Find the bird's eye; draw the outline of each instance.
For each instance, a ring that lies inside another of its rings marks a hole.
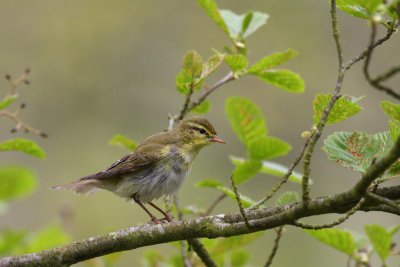
[[[198,131],[202,134],[206,134],[206,130],[202,128],[201,127]]]

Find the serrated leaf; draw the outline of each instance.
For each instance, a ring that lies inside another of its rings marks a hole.
[[[345,167],[362,173],[366,171],[369,166],[371,165],[373,160],[377,159],[378,160],[387,154],[394,145],[393,141],[388,132],[379,133],[374,135],[369,135],[364,132],[336,132],[325,139],[323,148],[328,155],[329,159]],[[395,163],[384,175],[385,178],[389,178],[397,176],[400,174],[399,163]]]
[[[272,159],[277,157],[286,155],[292,148],[289,144],[282,140],[278,138],[269,136],[264,136],[256,139],[250,142],[249,146],[249,150],[251,159],[257,160]]]
[[[397,141],[397,140],[400,136],[400,122],[392,120],[389,120],[388,125],[389,131],[393,141]]]
[[[380,104],[381,107],[385,114],[387,115],[395,121],[400,122],[400,104],[395,104],[388,101],[382,101]]]
[[[125,148],[129,150],[135,150],[137,146],[136,142],[131,139],[127,136],[122,135],[118,134],[116,134],[109,140],[109,144],[115,146],[119,146]]]
[[[194,79],[196,77],[200,76],[203,66],[203,61],[199,53],[195,50],[189,50],[185,55],[183,61],[183,70],[185,70],[188,74],[188,75]]]
[[[292,93],[302,93],[305,87],[304,82],[300,75],[289,70],[270,70],[254,74],[260,79],[269,84],[276,86],[276,87]]]
[[[236,184],[239,184],[244,182],[247,181],[253,177],[258,173],[262,166],[261,162],[259,161],[245,161],[247,162],[243,162],[243,164],[239,165],[236,166],[234,171],[233,172],[233,177]]]
[[[24,197],[28,195],[33,192],[36,187],[36,177],[34,173],[30,170],[24,167],[10,166],[5,167],[0,167],[0,201],[7,201],[18,198]]]
[[[243,267],[248,265],[250,258],[250,253],[247,251],[242,249],[240,250],[236,250],[231,253],[230,260],[231,266],[238,267]]]
[[[380,257],[383,263],[386,260],[390,253],[392,237],[390,233],[383,227],[378,225],[365,225],[364,228],[367,235],[374,249]]]
[[[212,179],[205,179],[203,180],[202,180],[196,183],[195,186],[200,187],[210,187],[214,188],[218,186],[224,186],[222,185],[224,184],[219,181]]]
[[[204,101],[198,105],[193,109],[192,108],[191,112],[199,114],[204,114],[208,113],[211,107],[211,102],[208,100],[206,100]]]
[[[251,143],[250,142],[262,136],[265,136],[268,132],[265,120],[258,106],[257,106],[250,100],[245,98],[237,97],[229,97],[226,101],[225,109],[232,128],[235,132],[240,140],[247,146]]]
[[[27,252],[35,252],[40,251],[62,245],[68,243],[70,239],[68,235],[58,226],[52,225],[50,225],[36,233],[31,240],[28,245]]]
[[[202,7],[210,18],[227,34],[229,35],[229,31],[227,26],[221,15],[217,5],[214,0],[198,0],[198,4]]]
[[[280,53],[275,53],[265,57],[260,60],[249,68],[248,72],[251,73],[259,73],[268,69],[274,68],[285,63],[286,62],[298,55],[298,52],[295,51],[291,49],[289,49],[285,51]]]
[[[201,77],[199,78],[204,79],[206,78],[216,70],[222,63],[224,59],[224,55],[219,53],[215,54],[209,58],[207,60],[204,64],[202,70]]]
[[[18,94],[14,94],[10,96],[9,96],[0,102],[0,110],[1,110],[7,107],[11,104],[18,98]]]
[[[34,141],[20,138],[14,138],[16,139],[11,139],[4,142],[0,144],[0,151],[19,151],[38,158],[45,158],[46,154]]]
[[[342,121],[356,114],[363,109],[361,107],[357,102],[353,101],[351,97],[343,96],[337,100],[330,113],[327,119],[326,123],[328,124],[337,123]],[[313,104],[313,109],[314,113],[313,116],[313,120],[314,124],[317,124],[321,118],[324,110],[328,104],[332,96],[333,95],[327,94],[317,94],[314,99]]]
[[[247,58],[243,55],[239,54],[235,54],[233,55],[226,55],[224,58],[225,63],[226,63],[231,70],[235,72],[245,69],[248,65],[248,63]]]
[[[299,201],[299,198],[296,192],[288,191],[286,192],[285,192],[278,198],[277,203],[278,206],[288,205],[289,204],[294,203]]]
[[[222,192],[230,198],[235,201],[237,201],[234,191],[224,186],[217,186],[213,188],[215,188],[220,191]],[[240,194],[240,196],[242,203],[245,208],[247,208],[254,205],[256,202],[249,197],[244,195]]]
[[[356,245],[351,233],[345,230],[337,228],[329,228],[331,229],[311,230],[304,230],[309,234],[316,239],[331,247],[332,247],[350,256],[352,256],[356,249]]]
[[[268,161],[262,161],[262,166],[259,173],[263,173],[278,177],[281,177],[287,173],[288,169],[287,167],[277,163]],[[302,179],[302,174],[295,172],[293,172],[289,178],[289,181],[297,183],[301,183]],[[239,157],[231,156],[229,157],[231,161],[235,166],[239,166],[245,162],[245,159]]]

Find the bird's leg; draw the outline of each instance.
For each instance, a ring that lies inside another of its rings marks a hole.
[[[135,202],[150,216],[152,221],[157,224],[160,224],[161,223],[159,219],[158,219],[143,205],[136,196],[134,196],[132,197]]]
[[[165,216],[165,218],[168,222],[172,222],[173,220],[172,216],[169,214],[165,212],[160,208],[151,202],[147,203],[156,209]]]

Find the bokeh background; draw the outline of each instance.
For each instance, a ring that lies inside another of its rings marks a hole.
[[[47,152],[47,159],[42,161],[17,153],[1,153],[0,164],[24,164],[35,170],[39,178],[38,190],[29,198],[12,203],[9,213],[0,217],[0,227],[35,230],[50,223],[60,223],[62,210],[69,210],[72,216],[68,229],[76,240],[146,222],[148,218],[141,209],[104,191],[89,197],[75,195],[70,192],[51,192],[48,186],[60,184],[103,169],[128,151],[110,146],[107,141],[116,133],[127,135],[138,141],[167,127],[167,113],[177,113],[182,106],[183,98],[175,91],[175,76],[179,71],[183,55],[193,47],[205,57],[211,55],[211,48],[221,49],[229,40],[193,1],[174,0],[166,1],[125,0],[109,1],[86,0],[82,1],[15,1],[5,0],[0,2],[0,73],[16,75],[26,67],[31,67],[31,85],[20,87],[21,100],[29,105],[23,113],[23,119],[48,133],[48,140],[32,136]],[[243,155],[243,148],[230,127],[224,111],[224,100],[232,94],[250,98],[261,107],[266,117],[271,135],[278,136],[292,144],[294,150],[287,156],[276,161],[289,165],[302,145],[301,133],[312,126],[312,102],[314,94],[331,92],[335,84],[337,65],[336,51],[331,37],[328,1],[282,1],[278,0],[260,1],[220,0],[218,6],[241,13],[251,10],[259,10],[270,14],[269,22],[248,40],[250,61],[254,62],[262,56],[289,48],[297,50],[301,54],[285,66],[301,74],[306,83],[306,93],[294,95],[265,84],[252,77],[246,77],[223,87],[211,96],[212,108],[207,116],[215,125],[219,134],[228,144],[224,146],[212,146],[203,150],[180,191],[181,205],[208,206],[219,193],[212,190],[193,187],[196,181],[212,177],[229,185],[229,174],[233,170],[227,155]],[[288,226],[273,266],[345,266],[346,256],[319,243],[298,229]],[[366,96],[361,103],[364,109],[361,113],[341,124],[327,127],[322,139],[334,131],[364,130],[373,133],[386,130],[387,119],[379,108],[379,102],[388,98],[384,94],[374,91],[363,79],[360,66],[356,66],[346,75],[343,93],[355,96]],[[312,169],[312,196],[320,196],[344,190],[356,182],[359,175],[329,162],[321,147],[320,142],[313,158]],[[339,20],[346,59],[357,54],[367,45],[369,33],[367,22],[339,13]],[[373,57],[372,72],[377,73],[399,62],[400,37],[396,33],[392,40],[377,50]],[[375,213],[358,213],[342,226],[362,232],[364,223],[377,223],[387,226],[400,222],[399,217]],[[272,247],[274,232],[268,231],[250,246],[254,267],[263,265]],[[256,199],[261,198],[278,179],[260,174],[249,183],[240,187],[242,192]],[[143,252],[154,248],[167,254],[174,249],[169,244],[126,252],[116,266],[140,266]],[[25,137],[24,133],[10,134],[13,123],[3,118],[0,123],[1,140],[17,136]],[[237,205],[227,198],[213,213],[237,211]],[[284,189],[299,191],[299,185],[287,184]],[[6,79],[0,81],[0,90],[4,92],[8,86]],[[326,216],[311,222],[326,222],[335,216]],[[211,80],[220,78],[224,70],[212,76]],[[399,86],[399,78],[392,83]]]

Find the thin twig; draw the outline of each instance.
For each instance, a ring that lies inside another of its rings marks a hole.
[[[395,68],[390,70],[389,72],[382,75],[375,79],[371,78],[369,71],[369,67],[374,47],[373,46],[375,42],[377,30],[377,23],[373,21],[371,23],[371,31],[370,40],[364,65],[363,70],[364,76],[371,86],[378,90],[382,91],[395,98],[400,100],[400,94],[396,93],[394,90],[387,86],[381,84],[380,81],[387,79],[398,71],[400,71],[400,67],[398,70]]]
[[[400,205],[395,202],[395,201],[382,197],[371,192],[367,192],[367,197],[379,202],[381,202],[381,203],[389,206],[400,211]]]
[[[345,74],[345,70],[343,67],[343,58],[339,32],[336,13],[336,0],[331,0],[331,9],[332,33],[336,46],[337,53],[339,65],[338,70],[338,75],[335,89],[333,94],[328,104],[323,111],[323,115],[317,125],[313,134],[310,138],[311,139],[305,153],[304,158],[303,166],[302,189],[302,198],[304,202],[308,202],[310,198],[310,193],[309,178],[311,171],[310,166],[311,162],[311,158],[313,154],[314,148],[321,135],[322,131],[325,126],[329,114],[337,100],[340,98],[340,91],[342,87],[343,79]]]
[[[365,58],[368,54],[369,47],[367,47],[360,55],[351,59],[344,64],[344,69],[347,70],[351,68],[354,64],[360,61]],[[400,24],[400,22],[398,22],[393,28],[393,29],[388,30],[385,36],[379,39],[373,44],[372,48],[374,49],[378,46],[382,44],[390,38],[394,32],[396,32]]]
[[[187,249],[185,241],[181,240],[180,242],[179,240],[180,245],[180,249],[182,261],[185,267],[190,267],[192,266],[188,258],[187,251]],[[177,213],[178,220],[183,220],[183,214],[180,207],[179,199],[177,195],[173,195],[173,199],[174,203]],[[169,201],[165,202],[168,203]]]
[[[390,69],[384,73],[378,76],[373,80],[378,83],[379,83],[384,81],[390,78],[394,75],[400,72],[400,66],[398,66]]]
[[[231,81],[235,80],[235,78],[233,74],[233,72],[229,72],[228,74],[224,76],[221,80],[217,81],[214,85],[206,89],[201,97],[197,100],[192,102],[192,103],[188,109],[190,111],[200,104],[212,93],[220,87],[225,84]]]
[[[283,225],[276,230],[276,237],[274,241],[274,246],[271,252],[265,265],[263,266],[267,267],[271,266],[273,260],[276,254],[279,247],[279,243],[281,238],[283,234]]]
[[[193,94],[193,80],[189,89],[190,89],[188,94],[186,96],[184,104],[179,114],[170,118],[170,122],[169,125],[173,125],[177,122],[181,120],[191,111],[196,107],[206,100],[206,99],[210,94],[214,92],[223,85],[235,79],[233,72],[230,72],[220,80],[216,82],[213,86],[210,87],[205,89],[204,93],[196,100],[192,102],[191,98]]]
[[[310,140],[310,138],[307,138],[307,139],[304,143],[299,155],[298,155],[290,166],[288,170],[285,175],[281,178],[279,182],[276,186],[272,187],[271,191],[261,200],[257,202],[257,203],[250,207],[250,209],[254,209],[258,208],[265,203],[274,196],[275,193],[281,188],[283,184],[285,184],[291,175],[294,169],[300,162],[304,154]]]
[[[202,243],[197,239],[189,239],[188,242],[193,249],[205,265],[207,267],[217,267],[216,263],[214,262],[208,252],[204,247]]]
[[[230,178],[234,193],[235,193],[236,199],[237,200],[240,212],[242,214],[244,222],[245,222],[246,226],[250,228],[251,227],[248,219],[245,212],[245,209],[242,202],[241,197],[238,191],[238,189],[235,183],[233,174],[231,174]]]
[[[223,193],[216,198],[216,199],[210,206],[206,211],[204,214],[204,216],[209,216],[215,208],[222,200],[226,198],[227,195]]]
[[[359,210],[362,205],[365,201],[366,198],[364,197],[360,199],[360,200],[356,205],[343,216],[338,218],[338,219],[333,222],[325,224],[315,225],[314,225],[303,223],[299,221],[294,221],[293,225],[300,227],[304,229],[310,229],[315,230],[327,228],[331,228],[338,225],[342,223],[351,217],[355,212]]]

